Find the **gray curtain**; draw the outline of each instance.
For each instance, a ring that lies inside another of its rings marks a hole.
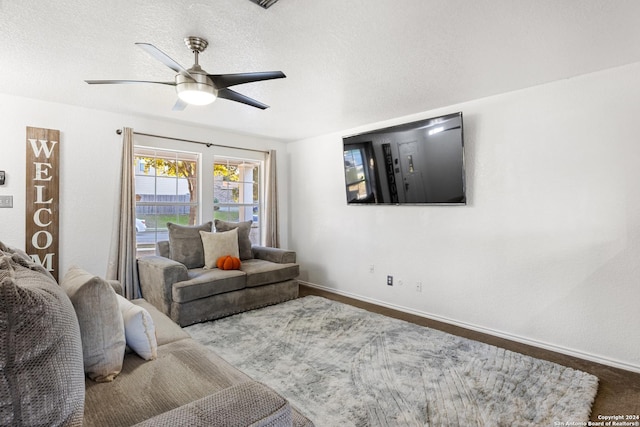
[[[265,209],[265,246],[270,247],[279,248],[280,246],[278,224],[278,204],[276,164],[276,150],[270,150],[266,158],[266,186]]]
[[[120,193],[119,208],[116,213],[115,222],[116,226],[113,233],[107,274],[107,278],[118,280],[123,286],[125,297],[129,299],[141,298],[141,294],[138,277],[136,254],[135,211],[135,188],[133,129],[124,127],[122,135],[122,157],[120,181]]]

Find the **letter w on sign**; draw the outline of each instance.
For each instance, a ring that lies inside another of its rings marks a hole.
[[[27,127],[26,140],[26,224],[25,249],[33,261],[44,266],[58,281],[59,235],[59,190],[60,168],[59,143],[60,130],[55,130]]]

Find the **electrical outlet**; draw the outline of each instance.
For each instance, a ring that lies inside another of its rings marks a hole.
[[[376,265],[372,264],[370,265],[369,266],[369,273],[373,274],[375,271],[375,266]]]
[[[418,281],[417,283],[416,281],[416,291],[418,292],[422,292],[422,282]]]
[[[387,285],[389,286],[393,286],[393,277],[392,275],[388,275],[387,278]]]

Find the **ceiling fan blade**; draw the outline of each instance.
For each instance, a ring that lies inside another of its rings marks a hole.
[[[91,84],[135,84],[140,83],[161,84],[174,86],[177,84],[174,82],[164,82],[152,81],[130,80],[85,80],[86,83]]]
[[[174,111],[182,111],[189,105],[186,102],[179,98],[178,98],[175,104],[172,109]]]
[[[261,72],[241,73],[233,74],[207,75],[213,82],[217,89],[222,89],[235,85],[266,80],[282,78],[287,77],[282,71],[270,71],[268,72]]]
[[[148,43],[134,43],[138,46],[144,50],[148,53],[153,57],[161,62],[174,71],[186,77],[193,78],[187,70],[174,60],[165,53],[153,45]]]
[[[261,109],[269,108],[269,106],[258,101],[227,88],[222,89],[218,90],[218,97],[238,102]]]

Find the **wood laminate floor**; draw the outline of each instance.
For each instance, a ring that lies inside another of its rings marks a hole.
[[[470,330],[403,312],[376,305],[316,288],[300,285],[300,296],[316,295],[348,304],[370,311],[471,339],[493,345],[537,358],[546,360],[593,374],[599,378],[599,386],[597,395],[592,409],[591,420],[595,422],[603,421],[602,416],[633,416],[640,415],[640,374],[604,365],[578,358]],[[631,419],[631,422],[640,421]],[[576,421],[568,419],[564,421]]]

